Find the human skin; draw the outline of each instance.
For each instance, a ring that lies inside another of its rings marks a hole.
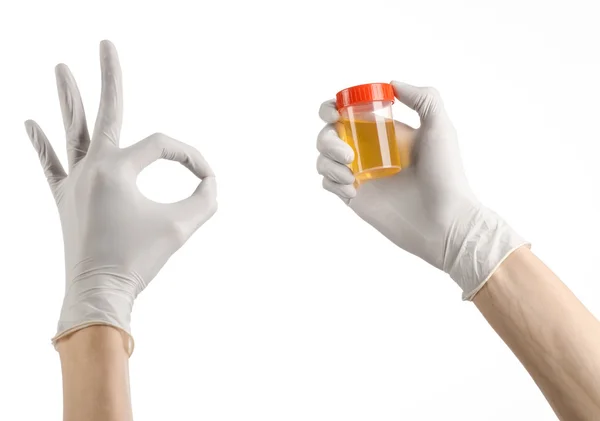
[[[161,133],[155,133],[126,148],[119,146],[123,114],[122,75],[117,52],[113,44],[105,40],[100,43],[102,86],[100,104],[93,134],[90,138],[82,100],[75,79],[66,65],[60,63],[55,69],[60,103],[66,137],[68,172],[64,168],[49,139],[34,120],[26,120],[25,128],[39,159],[58,209],[62,228],[65,256],[65,294],[56,333],[52,340],[60,354],[64,392],[64,419],[77,421],[102,420],[128,420],[132,419],[129,386],[128,359],[134,349],[130,323],[134,300],[150,283],[170,258],[217,210],[215,176],[205,159],[195,148]],[[156,203],[145,197],[137,188],[136,179],[142,170],[161,158],[181,163],[202,181],[191,196],[171,204]]]
[[[404,149],[411,161],[399,174],[355,186],[355,178],[348,166],[354,159],[354,150],[340,138],[335,128],[340,116],[337,100],[324,101],[318,113],[326,124],[317,137],[317,170],[323,177],[323,187],[338,196],[360,217],[400,248],[421,258],[449,275],[463,291],[463,299],[472,300],[529,372],[561,420],[600,420],[600,324],[561,281],[529,250],[529,243],[522,238],[498,215],[479,202],[469,185],[460,158],[457,134],[438,91],[430,87],[419,87],[392,80],[395,98],[418,113],[421,125],[417,130],[396,121],[396,134],[400,149]],[[383,86],[369,92],[362,87],[354,98],[362,101],[368,95],[379,97],[387,95]]]
[[[57,343],[57,349],[60,355],[63,383],[63,421],[127,421],[132,420],[130,393],[127,343],[128,337],[118,329],[108,326],[97,325],[88,327],[77,331],[72,334],[60,339]]]
[[[521,247],[510,255],[494,273],[486,284],[474,298],[474,303],[497,333],[505,342],[527,370],[542,392],[559,418],[566,421],[600,420],[600,323],[550,269],[526,247]]]

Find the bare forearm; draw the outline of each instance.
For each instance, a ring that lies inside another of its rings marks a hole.
[[[132,419],[129,387],[128,357],[121,332],[114,328],[106,326],[92,326],[76,332],[71,335],[60,340],[57,345],[61,360],[63,380],[64,421],[128,421]]]
[[[600,420],[600,324],[594,317],[559,279],[528,249],[523,247],[516,251],[504,262],[474,299],[475,304],[491,325],[524,365],[561,420]]]

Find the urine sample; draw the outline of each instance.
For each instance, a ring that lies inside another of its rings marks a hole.
[[[338,134],[354,151],[355,159],[349,166],[355,176],[357,183],[367,180],[376,179],[393,175],[402,170],[400,153],[396,139],[395,128],[392,112],[392,105],[395,99],[392,85],[385,83],[373,83],[353,87],[340,91],[336,96],[336,106],[340,114],[340,119],[336,126]]]

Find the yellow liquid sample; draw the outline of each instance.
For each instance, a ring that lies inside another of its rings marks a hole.
[[[396,138],[394,122],[388,119],[380,122],[370,121],[361,121],[341,119],[336,128],[341,139],[351,146],[355,154],[355,159],[349,166],[358,182],[390,176],[399,172],[402,168],[399,150]]]

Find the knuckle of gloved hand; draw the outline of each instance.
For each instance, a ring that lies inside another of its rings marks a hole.
[[[319,109],[319,115],[323,120],[328,121],[333,120],[336,118],[337,110],[335,109],[335,105],[330,101],[326,101],[321,104],[321,105]]]
[[[325,171],[324,176],[328,178],[332,181],[339,184],[343,184],[338,173],[334,167],[333,169],[330,165]]]
[[[339,185],[336,190],[336,194],[341,197],[348,197],[348,186],[346,185]]]
[[[424,88],[424,93],[422,101],[423,101],[423,108],[429,113],[435,113],[441,108],[442,104],[441,96],[439,92],[436,88],[429,87]]]
[[[215,197],[214,199],[210,200],[208,204],[208,216],[209,218],[213,216],[217,212],[218,208],[218,202]]]
[[[161,159],[168,159],[170,149],[168,143],[168,137],[162,133],[158,132],[154,134],[147,140],[148,144],[146,145],[152,152],[155,155]]]
[[[316,169],[319,175],[326,175],[324,174],[325,168],[325,159],[326,159],[322,154],[318,156],[316,163]]]
[[[432,87],[426,87],[424,88],[423,89],[423,93],[427,96],[433,99],[437,99],[440,98],[440,94],[438,90],[436,88]]]
[[[326,130],[327,130],[327,127],[323,128],[317,135],[317,150],[321,151],[324,146]]]
[[[335,143],[338,137],[337,132],[332,124],[328,124],[322,128],[318,135],[317,143],[319,148],[324,149],[330,147],[331,143]]]
[[[149,137],[148,142],[151,148],[159,150],[164,148],[165,144],[166,135],[160,132],[156,132]]]
[[[341,143],[330,149],[327,154],[331,160],[342,165],[350,163],[353,161],[353,151],[347,149],[345,144]]]
[[[169,231],[170,235],[178,245],[184,244],[188,237],[187,230],[184,225],[180,222],[172,220],[169,226]]]
[[[327,108],[328,106],[327,102],[324,102],[320,104],[319,109],[319,116],[321,116],[321,117],[327,112]]]
[[[354,160],[354,151],[351,149],[346,149],[343,153],[343,161],[341,161],[345,164],[351,164]]]
[[[319,169],[319,174],[332,181],[337,182],[335,183],[340,183],[340,181],[339,176],[334,164],[331,162],[326,160],[326,158],[323,158],[322,162]]]

